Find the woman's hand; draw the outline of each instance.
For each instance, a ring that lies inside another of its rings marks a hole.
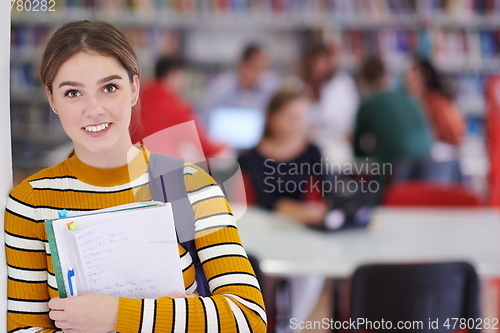
[[[55,321],[56,327],[76,333],[82,332],[89,333],[96,333],[109,332],[115,330],[119,299],[105,294],[104,294],[88,292],[81,295],[63,299],[59,298],[54,298],[50,300],[48,305],[51,310],[49,314],[50,318]],[[196,294],[184,294],[179,292],[175,292],[169,296],[174,298],[195,297],[199,296]]]
[[[326,203],[322,201],[316,202],[307,202],[303,203],[303,214],[304,212],[303,218],[305,222],[309,224],[314,226],[318,226],[322,224],[329,209]]]
[[[76,333],[96,333],[109,332],[115,329],[118,311],[119,299],[105,294],[88,292],[81,295],[67,298],[54,298],[49,301],[48,305],[51,309],[49,315],[55,322],[56,327]]]
[[[274,208],[277,211],[288,215],[295,219],[296,219],[303,223],[308,224],[315,226],[318,226],[322,224],[326,215],[328,211],[328,205],[324,201],[310,202],[303,202],[288,198],[281,198],[275,203]]]

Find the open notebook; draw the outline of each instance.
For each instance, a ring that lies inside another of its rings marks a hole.
[[[139,298],[156,298],[169,295],[174,291],[185,292],[171,204],[153,201],[118,206],[77,215],[73,214],[63,218],[45,221],[46,229],[60,297],[65,297],[89,291],[103,293],[116,297]]]

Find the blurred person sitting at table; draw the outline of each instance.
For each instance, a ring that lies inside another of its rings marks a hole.
[[[378,56],[369,56],[364,62],[361,68],[361,79],[368,92],[368,96],[360,105],[356,118],[353,144],[355,155],[359,157],[371,156],[375,158],[378,163],[394,163],[400,160],[417,160],[427,158],[430,154],[432,139],[430,129],[425,119],[423,112],[417,102],[404,92],[391,89],[385,65]]]
[[[144,86],[139,99],[140,111],[139,125],[135,127],[132,133],[132,143],[140,142],[140,141],[155,133],[189,121],[194,120],[196,125],[196,133],[188,133],[192,136],[198,135],[204,157],[225,156],[230,154],[229,149],[226,145],[213,142],[208,136],[203,125],[199,121],[196,114],[188,101],[183,98],[181,93],[185,85],[185,69],[186,65],[185,61],[181,58],[173,56],[164,56],[159,59],[155,66],[155,79]],[[196,143],[198,138],[187,138]],[[175,156],[176,152],[164,152]],[[177,147],[177,150],[182,150],[182,147]]]
[[[350,144],[356,112],[359,105],[359,94],[354,79],[346,70],[341,69],[339,64],[341,49],[340,45],[332,44],[328,46],[321,42],[315,42],[309,47],[304,56],[302,68],[302,77],[308,88],[308,94],[313,102],[309,117],[311,138],[320,148],[324,156],[331,161],[340,162],[351,162],[353,158]]]
[[[261,207],[285,214],[302,223],[313,225],[317,225],[323,222],[329,208],[318,190],[314,190],[313,183],[322,176],[311,173],[302,173],[300,166],[307,165],[311,168],[315,164],[323,162],[319,149],[309,142],[307,135],[307,116],[310,106],[310,101],[300,92],[285,88],[280,90],[271,98],[267,110],[265,127],[263,137],[259,144],[254,148],[242,154],[238,160],[243,174],[248,201]],[[290,278],[291,297],[291,318],[296,318],[300,321],[308,319],[309,315],[320,315],[318,308],[324,299],[323,295],[328,294],[329,283],[325,285],[325,278],[321,276],[315,276],[294,277]],[[312,310],[317,305],[316,311]]]
[[[433,156],[438,159],[446,158],[450,159],[457,158],[457,148],[462,141],[466,130],[465,120],[454,101],[449,90],[445,85],[443,79],[437,71],[433,64],[427,59],[423,57],[415,56],[411,65],[405,74],[405,86],[409,93],[420,102],[424,109],[434,134],[435,142],[433,149]]]
[[[272,94],[278,89],[280,82],[279,77],[274,73],[268,70],[269,66],[269,56],[263,47],[259,44],[251,43],[244,48],[235,71],[226,72],[221,74],[208,84],[204,105],[200,108],[200,115],[205,124],[208,126],[212,112],[220,107],[239,107],[256,109],[263,112]]]
[[[322,223],[327,211],[327,204],[322,200],[320,191],[310,185],[322,177],[312,173],[312,165],[324,163],[319,148],[309,142],[307,135],[307,116],[310,106],[310,101],[301,93],[286,88],[280,90],[271,98],[267,111],[263,137],[256,147],[242,154],[239,158],[239,163],[245,179],[245,189],[247,193],[247,200],[267,209],[271,209],[291,216],[303,223],[315,225]],[[295,170],[297,166],[301,166],[305,164],[311,166],[309,173],[302,174],[301,169]],[[291,189],[292,185],[286,186],[292,183],[296,185]]]

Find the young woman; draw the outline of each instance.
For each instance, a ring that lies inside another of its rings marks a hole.
[[[445,86],[441,77],[431,62],[427,59],[419,57],[415,57],[405,76],[405,81],[408,92],[420,102],[424,108],[430,123],[433,128],[436,141],[448,144],[454,146],[458,146],[462,141],[466,130],[465,121],[459,110]]]
[[[309,131],[311,139],[321,149],[323,156],[332,161],[342,163],[354,161],[350,143],[353,132],[355,116],[359,103],[358,91],[353,77],[339,66],[340,56],[342,47],[333,43],[328,46],[321,42],[316,42],[309,47],[302,61],[302,77],[308,88],[308,94],[313,102],[309,113],[308,120],[310,124]]]
[[[319,171],[319,165],[323,164],[321,153],[317,147],[309,143],[307,132],[308,128],[307,118],[311,102],[300,93],[291,90],[283,89],[274,95],[269,103],[263,138],[256,148],[252,149],[241,156],[239,162],[244,176],[247,193],[247,197],[260,206],[290,215],[302,222],[313,225],[317,225],[322,223],[327,212],[327,205],[321,196],[321,184],[316,182],[323,180],[323,176],[318,172],[314,172],[314,164]]]
[[[54,332],[60,330],[73,332],[266,332],[266,318],[262,296],[258,284],[240,241],[231,210],[220,189],[208,175],[195,165],[186,165],[184,169],[184,181],[194,212],[196,230],[217,227],[195,239],[195,245],[213,296],[200,298],[196,295],[195,269],[188,251],[179,246],[187,297],[178,294],[152,299],[117,298],[103,294],[89,293],[63,299],[58,298],[53,267],[43,223],[45,219],[56,218],[58,210],[79,211],[99,209],[132,202],[152,199],[148,184],[147,161],[149,153],[145,148],[132,146],[129,131],[131,120],[138,110],[134,109],[139,97],[139,65],[134,52],[124,36],[116,27],[104,22],[79,21],[64,25],[51,37],[43,56],[40,74],[52,111],[60,118],[63,128],[74,143],[74,155],[54,167],[41,171],[25,180],[11,192],[6,209],[5,230],[8,271],[8,332]]]

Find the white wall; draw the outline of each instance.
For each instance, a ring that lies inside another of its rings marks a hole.
[[[10,121],[10,94],[9,90],[10,68],[10,1],[0,1],[0,226],[2,231],[3,229],[5,203],[12,184],[11,142]],[[6,274],[5,249],[3,245],[3,238],[0,247],[0,313],[4,314],[0,316],[0,331],[3,331],[2,327],[6,328],[6,313],[7,309],[6,294]]]

